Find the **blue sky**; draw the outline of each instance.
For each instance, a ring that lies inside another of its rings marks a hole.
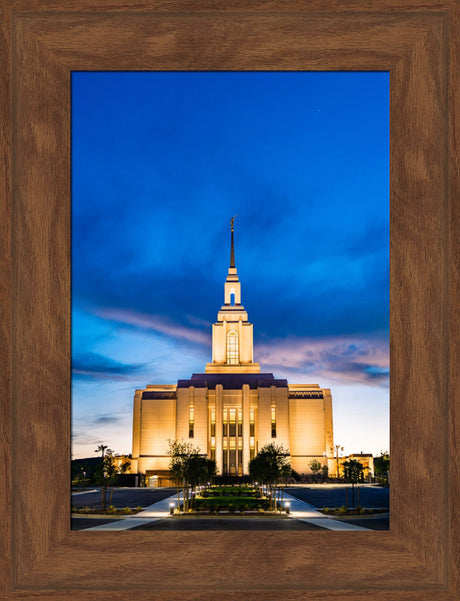
[[[378,452],[389,447],[389,73],[339,72],[192,73],[76,72],[72,80],[72,456],[90,458],[101,441],[120,453],[131,453],[131,415],[134,390],[155,383],[173,383],[203,369],[211,357],[211,326],[223,301],[223,287],[229,263],[229,220],[235,214],[235,257],[242,288],[242,301],[254,326],[254,357],[263,370],[297,383],[316,383],[332,389],[335,443],[345,446],[345,452]]]

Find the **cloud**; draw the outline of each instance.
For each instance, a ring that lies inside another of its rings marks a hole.
[[[91,435],[85,432],[80,431],[72,433],[72,445],[81,445],[96,446],[104,442],[99,438],[91,434]]]
[[[91,352],[77,353],[72,359],[72,373],[74,377],[81,379],[86,378],[101,379],[124,380],[129,380],[135,377],[145,366],[145,364],[125,364],[111,359],[105,356]]]
[[[268,369],[275,372],[280,376],[280,372],[292,381],[292,377],[298,375],[309,378],[319,378],[336,382],[387,386],[389,375],[389,348],[388,341],[384,338],[355,339],[346,337],[331,338],[326,339],[296,338],[287,338],[283,340],[273,340],[268,344],[258,344],[255,349],[255,355],[264,370]]]
[[[120,419],[119,417],[112,415],[106,414],[93,418],[92,422],[96,425],[101,425],[112,424],[117,422],[121,420]]]
[[[153,315],[127,310],[111,308],[102,308],[96,311],[96,315],[104,319],[110,320],[118,323],[124,325],[132,326],[144,330],[151,330],[165,335],[171,337],[203,345],[210,346],[211,342],[210,329],[206,333],[201,330],[184,326],[174,323],[169,319],[162,316]]]

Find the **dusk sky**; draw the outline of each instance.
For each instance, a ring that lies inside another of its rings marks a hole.
[[[235,215],[235,259],[241,284],[242,302],[254,327],[254,358],[262,369],[295,384],[315,384],[332,389],[335,443],[345,446],[344,453],[375,453],[389,449],[389,73],[355,72],[247,72],[129,73],[75,72],[72,83],[72,457],[95,457],[94,449],[102,442],[119,453],[131,453],[132,404],[135,389],[151,384],[171,384],[201,371],[211,359],[211,326],[222,303],[230,252],[230,218]]]

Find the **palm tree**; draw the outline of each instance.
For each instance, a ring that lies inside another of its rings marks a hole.
[[[101,451],[101,474],[100,476],[102,480],[101,495],[101,507],[104,511],[105,510],[106,502],[106,487],[104,484],[104,460],[105,450],[107,449],[107,445],[100,444],[94,452],[98,452]]]
[[[344,449],[344,447],[338,444],[337,443],[334,447],[336,452],[336,472],[337,470],[336,477],[339,478],[340,478],[339,467],[339,451],[343,451]]]
[[[101,451],[102,455],[102,459],[103,459],[105,452],[106,448],[107,450],[107,445],[100,444],[96,450],[93,452],[97,452]]]

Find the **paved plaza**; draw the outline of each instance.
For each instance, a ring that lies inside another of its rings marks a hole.
[[[372,516],[335,518],[319,513],[318,508],[340,506],[345,504],[345,484],[289,486],[284,498],[290,502],[291,508],[290,514],[276,517],[223,515],[213,516],[170,516],[170,502],[177,501],[176,490],[171,488],[134,488],[114,489],[112,505],[118,508],[143,506],[144,510],[135,515],[123,517],[102,516],[94,517],[86,515],[72,518],[72,529],[77,530],[105,531],[128,530],[283,530],[310,530],[321,529],[339,531],[357,531],[384,530],[389,528],[389,519],[388,514]],[[362,485],[360,489],[360,505],[375,508],[388,508],[389,494],[387,489],[370,485]],[[72,494],[72,506],[77,507],[89,506],[98,507],[100,502],[100,490],[92,490]]]

